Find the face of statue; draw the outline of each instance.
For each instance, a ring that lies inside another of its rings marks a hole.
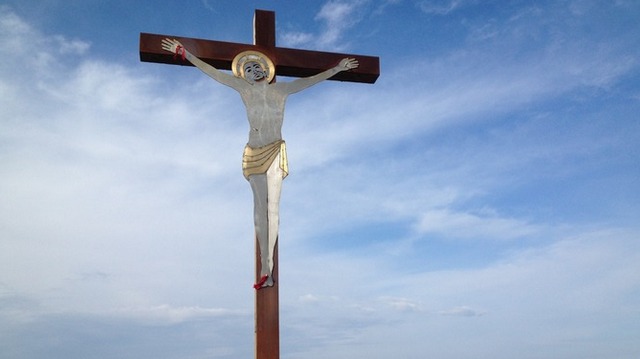
[[[266,74],[264,70],[260,64],[256,62],[248,62],[244,65],[244,69],[245,79],[251,82],[258,82],[266,79]]]

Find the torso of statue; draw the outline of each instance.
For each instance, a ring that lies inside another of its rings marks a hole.
[[[258,82],[244,87],[239,92],[245,105],[248,119],[250,127],[248,145],[254,148],[261,147],[282,139],[281,129],[283,124],[285,104],[288,94],[283,91],[277,84],[269,84],[265,82]]]

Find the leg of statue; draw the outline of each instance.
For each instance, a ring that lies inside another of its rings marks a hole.
[[[261,277],[267,276],[266,281],[262,283],[262,287],[273,285],[272,273],[274,265],[273,256],[278,237],[279,225],[279,203],[283,178],[283,172],[280,165],[278,156],[268,169],[266,174],[258,174],[249,176],[249,180],[254,196],[254,221],[256,236],[260,247],[261,267],[260,269]]]
[[[260,270],[261,276],[268,275],[268,263],[267,263],[269,224],[268,215],[268,201],[267,178],[266,174],[257,174],[249,176],[249,182],[253,191],[254,203],[254,222],[255,234],[260,248],[261,266]]]
[[[269,278],[266,284],[270,286],[273,285],[273,280],[271,275],[274,267],[274,257],[275,247],[278,239],[279,227],[279,204],[284,174],[280,166],[280,157],[278,156],[274,161],[267,172],[268,204],[267,202],[268,218],[268,255],[267,262],[269,270]]]

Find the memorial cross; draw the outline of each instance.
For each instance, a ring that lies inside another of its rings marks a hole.
[[[228,70],[237,65],[237,56],[245,52],[265,54],[270,60],[274,68],[270,76],[275,82],[275,75],[311,78],[320,76],[324,79],[365,83],[374,83],[379,75],[379,58],[377,57],[304,50],[276,47],[275,22],[275,12],[256,9],[254,17],[254,45],[145,33],[140,33],[140,61],[189,66],[197,66],[211,77],[236,89],[240,84],[228,79],[222,82],[219,78],[228,76],[218,74],[218,69]],[[271,271],[268,285],[256,284],[255,313],[255,331],[256,359],[279,359],[279,314],[277,241],[272,248],[269,248],[272,255]],[[256,233],[256,283],[265,282],[264,261],[261,261],[261,254],[264,250]],[[291,94],[321,81],[316,79],[309,83],[298,84],[299,89],[291,90]],[[246,65],[234,68],[234,74],[238,75],[237,71],[247,71]],[[256,201],[256,179],[250,180]],[[250,107],[255,99],[248,99],[243,96],[246,106]],[[273,101],[278,101],[284,111],[284,96]],[[265,132],[276,131],[278,135],[281,128],[274,129],[264,128]],[[258,119],[261,125],[270,119]],[[251,126],[257,121],[249,118]],[[279,113],[280,127],[283,114]],[[203,70],[209,64],[213,69]],[[253,142],[250,134],[249,145]]]

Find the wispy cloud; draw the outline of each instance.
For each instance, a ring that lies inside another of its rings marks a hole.
[[[499,240],[520,238],[534,234],[540,231],[534,226],[519,219],[502,218],[493,214],[486,214],[482,215],[466,213],[457,213],[446,210],[432,210],[423,214],[420,221],[417,226],[417,231],[424,233],[433,233],[449,237],[474,238],[485,238]]]
[[[321,22],[320,33],[314,34],[303,32],[289,32],[282,34],[282,41],[286,47],[302,47],[335,51],[341,51],[348,46],[347,35],[349,29],[357,24],[362,19],[363,6],[368,2],[361,0],[332,0],[324,3],[314,20]]]
[[[249,317],[253,314],[243,311],[220,308],[183,307],[175,307],[165,304],[151,307],[141,308],[124,308],[113,311],[108,315],[130,319],[134,319],[141,322],[164,324],[175,324],[190,321],[207,320],[213,318],[235,316]]]
[[[316,18],[324,22],[324,31],[318,39],[321,47],[337,46],[339,40],[342,40],[347,30],[358,22],[360,18],[358,10],[362,5],[364,1],[349,1],[335,0],[327,3],[322,7]]]
[[[467,306],[457,306],[459,307],[454,307],[450,309],[439,311],[438,313],[442,315],[451,316],[474,317],[481,316],[487,313],[486,312],[477,310]]]
[[[419,9],[428,14],[441,15],[446,15],[466,5],[471,2],[468,0],[422,0],[424,1],[419,1],[417,5]]]
[[[97,61],[79,56],[72,59],[73,66],[69,66],[59,47],[62,37],[43,35],[10,12],[2,12],[2,39],[13,44],[0,49],[12,62],[1,70],[3,87],[13,96],[0,98],[1,138],[3,145],[1,186],[3,195],[0,211],[3,219],[2,265],[5,285],[15,293],[37,293],[44,307],[93,312],[102,306],[117,307],[122,303],[157,304],[156,300],[147,301],[147,291],[128,277],[133,272],[146,277],[165,251],[184,241],[192,245],[217,243],[218,248],[209,248],[210,260],[218,262],[221,276],[230,274],[223,268],[237,248],[252,247],[248,241],[237,246],[227,239],[241,235],[229,233],[233,221],[250,223],[250,199],[242,212],[248,214],[217,222],[220,213],[232,210],[239,202],[223,199],[225,193],[241,192],[231,187],[246,189],[240,175],[235,182],[212,181],[217,176],[232,176],[231,171],[218,172],[218,166],[233,168],[242,143],[232,146],[226,142],[244,138],[243,123],[224,119],[234,108],[219,100],[210,107],[197,102],[212,102],[210,93],[187,100],[168,88],[159,88],[157,79],[136,73],[121,65]],[[148,276],[147,285],[163,287],[170,282],[184,283],[175,251],[162,266],[179,270],[164,273],[165,284]],[[88,281],[81,273],[109,273],[109,281]],[[214,122],[207,121],[216,107],[221,105],[217,114],[222,120]],[[218,190],[220,202],[203,200]],[[76,44],[70,49],[80,54],[87,49]],[[172,289],[165,294],[175,299],[181,291]],[[217,143],[210,142],[209,131],[216,132]],[[201,84],[196,80],[191,88],[198,94]],[[246,225],[245,235],[250,238],[250,225]],[[149,179],[160,187],[149,186]]]
[[[384,297],[380,299],[386,304],[395,310],[405,312],[418,312],[423,310],[420,303],[413,300],[406,298],[388,297]]]

